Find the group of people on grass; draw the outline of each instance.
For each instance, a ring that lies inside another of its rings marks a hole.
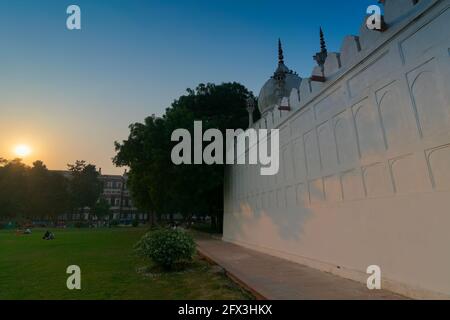
[[[47,230],[42,238],[44,240],[54,240],[55,238],[54,234],[51,231]],[[19,235],[21,234],[28,235],[32,234],[32,232],[30,228],[28,228],[24,230],[16,230],[16,234]]]

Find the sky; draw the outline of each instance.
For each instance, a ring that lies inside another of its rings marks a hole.
[[[184,94],[187,88],[194,88],[200,83],[240,82],[256,94],[277,67],[277,39],[282,39],[286,65],[305,77],[309,76],[314,65],[312,55],[319,50],[319,26],[323,27],[329,51],[339,51],[343,38],[350,34],[358,34],[368,6],[379,2],[375,0],[320,1],[246,0],[69,0],[0,0],[0,157],[11,159],[15,157],[14,147],[20,144],[29,145],[33,152],[23,159],[28,165],[39,158],[51,169],[60,170],[76,160],[85,160],[102,168],[103,173],[118,174],[123,172],[124,168],[115,168],[111,160],[115,153],[113,143],[127,138],[129,124],[142,121],[151,114],[162,115],[175,99]],[[81,30],[68,30],[66,26],[67,6],[75,4],[81,8]]]

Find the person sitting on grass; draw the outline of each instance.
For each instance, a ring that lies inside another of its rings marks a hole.
[[[43,239],[46,240],[53,240],[55,238],[53,233],[47,230],[45,234],[44,235]]]

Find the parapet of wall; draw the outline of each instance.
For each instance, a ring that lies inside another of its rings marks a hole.
[[[388,28],[385,32],[370,31],[362,27],[359,35],[344,38],[340,53],[329,53],[324,70],[326,81],[322,83],[307,78],[282,101],[291,107],[291,111],[281,111],[276,108],[257,123],[255,128],[280,128],[280,172],[275,176],[259,176],[259,166],[237,165],[227,167],[225,193],[224,240],[229,241],[363,282],[367,279],[366,268],[373,264],[381,266],[384,288],[415,298],[450,298],[450,231],[450,29],[450,0],[385,0],[385,18]]]

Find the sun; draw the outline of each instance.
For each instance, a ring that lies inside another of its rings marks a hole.
[[[31,154],[32,150],[31,149],[28,145],[22,144],[21,145],[17,145],[14,149],[14,153],[18,156],[21,157],[25,157]]]

